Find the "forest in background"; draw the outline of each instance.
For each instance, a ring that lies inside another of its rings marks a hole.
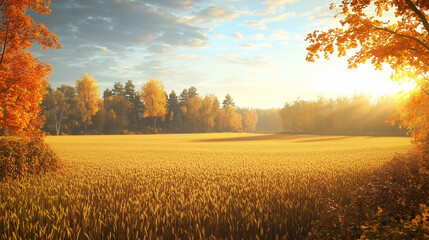
[[[320,97],[316,100],[311,101],[303,100],[297,100],[292,103],[286,103],[284,107],[279,112],[281,119],[283,131],[289,133],[335,134],[350,135],[374,135],[403,136],[407,133],[406,129],[398,128],[398,121],[394,121],[395,111],[399,106],[394,96],[382,96],[377,98],[373,98],[369,95],[362,93],[356,93],[351,97],[340,97],[336,99],[328,99]]]
[[[200,96],[194,86],[184,90],[178,96],[173,90],[169,95],[165,92],[162,82],[155,79],[152,79],[143,85],[141,91],[137,91],[135,86],[131,80],[127,81],[124,86],[121,82],[116,82],[112,89],[106,89],[103,93],[103,97],[99,98],[98,87],[94,78],[85,74],[82,80],[77,80],[76,86],[62,85],[55,90],[50,87],[46,89],[48,93],[42,104],[42,113],[46,119],[43,130],[51,135],[74,134],[131,134],[154,133],[165,133],[169,132],[180,133],[225,132],[251,132],[256,130],[260,110],[246,109],[238,109],[238,114],[232,98],[228,93],[221,103],[215,95]],[[260,114],[263,122],[269,123],[273,120],[266,120],[267,116],[276,116],[277,120],[279,115],[268,112]],[[257,127],[263,131],[270,131],[270,126],[261,124]]]
[[[216,96],[212,94],[201,96],[193,86],[182,90],[178,96],[174,90],[167,94],[164,90],[162,82],[155,79],[150,80],[142,86],[140,91],[136,90],[134,83],[130,80],[125,83],[115,82],[112,89],[106,88],[101,99],[99,95],[99,86],[94,78],[86,74],[82,80],[77,80],[76,86],[62,85],[55,90],[48,86],[48,93],[42,104],[43,114],[46,119],[43,130],[52,135],[75,134],[135,134],[158,133],[194,133],[217,132],[274,132],[320,134],[375,135],[405,135],[406,131],[387,122],[394,117],[394,110],[398,107],[394,97],[390,96],[384,96],[375,99],[362,93],[356,93],[351,97],[340,97],[336,99],[329,99],[320,97],[316,100],[297,100],[291,103],[286,103],[282,109],[253,109],[236,107],[232,98],[228,93],[221,103]]]

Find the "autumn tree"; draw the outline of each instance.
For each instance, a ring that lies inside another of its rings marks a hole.
[[[417,143],[427,143],[429,139],[428,117],[416,118],[408,114],[413,115],[417,112],[426,116],[429,111],[428,103],[429,78],[425,77],[429,70],[429,24],[428,19],[429,1],[417,0],[344,0],[339,4],[331,4],[330,8],[338,10],[336,16],[341,26],[323,31],[315,31],[309,34],[306,39],[310,44],[308,48],[307,61],[313,61],[322,55],[326,59],[336,51],[338,56],[346,56],[347,49],[356,49],[354,53],[348,60],[348,68],[356,68],[360,64],[370,61],[377,69],[381,69],[383,64],[388,64],[394,70],[396,76],[404,75],[404,72],[415,72],[415,77],[408,78],[409,81],[416,81],[418,88],[406,95],[407,106],[399,116],[405,126],[411,129]],[[389,17],[384,17],[388,14],[393,14],[395,18]]]
[[[104,99],[104,108],[107,113],[107,120],[105,124],[105,129],[104,129],[106,133],[110,133],[117,134],[122,133],[129,123],[129,118],[130,102],[125,98],[127,97],[120,95],[113,96]]]
[[[188,101],[188,103],[187,112],[192,119],[193,127],[193,132],[196,132],[197,130],[197,121],[199,118],[199,111],[202,106],[202,100],[200,96],[196,95],[193,95],[195,96],[189,98]]]
[[[63,121],[64,116],[66,111],[66,103],[64,94],[61,91],[57,90],[51,90],[46,96],[43,102],[47,113],[45,116],[46,116],[46,124],[51,123],[49,122],[53,123],[55,130],[55,134],[58,136],[60,133]]]
[[[216,114],[217,114],[217,110],[214,105],[216,98],[215,96],[211,94],[212,95],[206,95],[202,101],[202,104],[200,110],[199,117],[205,128],[205,131],[208,132],[214,127]]]
[[[133,126],[132,127],[136,132],[138,128],[138,117],[143,110],[144,106],[142,102],[141,101],[139,94],[137,93],[135,89],[135,85],[133,84],[132,80],[128,80],[126,84],[125,85],[125,96],[127,100],[128,100],[130,104],[129,105],[131,109],[129,119]]]
[[[94,122],[95,128],[98,132],[100,134],[104,133],[104,131],[106,123],[107,116],[107,112],[104,107],[104,100],[106,99],[100,99],[98,103],[98,110],[94,117]]]
[[[52,48],[59,49],[61,46],[56,35],[52,33],[42,24],[36,23],[27,12],[28,9],[39,14],[46,15],[50,13],[49,0],[32,1],[16,0],[2,0],[0,3],[0,135],[15,135],[23,137],[30,136],[41,136],[42,117],[39,116],[41,109],[40,105],[46,92],[44,88],[48,85],[47,81],[52,71],[51,66],[45,62],[41,62],[29,51],[35,42],[43,49]]]
[[[76,80],[76,88],[78,96],[79,105],[82,112],[82,117],[85,127],[85,131],[87,131],[87,127],[92,124],[91,118],[98,111],[99,91],[100,86],[97,84],[97,80],[92,76],[87,73],[83,75],[83,80]]]
[[[242,125],[242,118],[240,114],[239,114],[235,111],[235,107],[231,106],[222,109],[223,121],[222,121],[224,125],[223,127],[224,131],[240,132],[243,130]]]
[[[254,110],[250,110],[252,111],[247,111],[242,114],[242,118],[243,124],[242,122],[243,130],[246,132],[250,132],[255,130],[257,121],[258,121],[258,117],[256,111]]]
[[[217,97],[214,97],[213,101],[212,102],[212,109],[214,118],[214,122],[213,129],[215,131],[221,131],[222,127],[221,118],[222,120],[221,114],[220,103]]]
[[[167,101],[163,83],[160,81],[155,79],[151,79],[142,86],[141,97],[146,107],[143,114],[143,117],[146,118],[150,117],[153,118],[154,126],[154,130],[156,130],[156,122],[158,118],[165,119]]]

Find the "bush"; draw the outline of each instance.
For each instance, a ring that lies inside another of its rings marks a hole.
[[[399,155],[372,173],[367,183],[351,192],[351,201],[343,206],[340,206],[327,196],[328,201],[324,204],[324,209],[317,220],[312,223],[312,230],[307,239],[324,239],[328,238],[343,239],[400,239],[419,238],[419,236],[427,236],[429,229],[427,229],[429,219],[427,217],[427,209],[425,204],[429,204],[429,173],[426,162],[416,153],[412,153],[407,155]],[[423,222],[418,222],[419,218]]]
[[[44,174],[48,172],[55,171],[61,167],[61,162],[51,148],[40,139],[25,140],[17,137],[0,137],[0,181],[5,181],[25,177],[29,175],[40,174]]]

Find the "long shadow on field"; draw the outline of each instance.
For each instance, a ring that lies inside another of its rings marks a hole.
[[[345,139],[352,138],[351,136],[344,136],[340,137],[332,137],[328,138],[324,137],[325,138],[312,139],[296,141],[296,142],[300,143],[313,142],[319,142],[330,141],[341,140]]]
[[[244,137],[238,137],[224,138],[204,139],[195,140],[195,142],[227,142],[246,141],[253,141],[270,140],[289,139],[287,140],[294,139],[309,137],[309,136],[302,135],[298,135],[278,134],[273,134],[269,135],[254,136]]]

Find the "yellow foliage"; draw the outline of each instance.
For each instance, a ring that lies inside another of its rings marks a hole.
[[[166,95],[164,90],[164,86],[162,82],[153,78],[147,82],[142,86],[142,90],[141,97],[145,105],[145,110],[143,116],[144,118],[151,117],[157,118],[160,117],[164,119],[167,109],[166,110],[167,102]]]
[[[99,91],[100,85],[97,85],[97,81],[92,75],[88,75],[88,73],[85,73],[82,80],[76,80],[76,89],[78,96],[78,100],[81,108],[82,114],[82,118],[86,125],[92,124],[91,119],[93,115],[95,115],[98,110],[99,106],[100,95]]]

